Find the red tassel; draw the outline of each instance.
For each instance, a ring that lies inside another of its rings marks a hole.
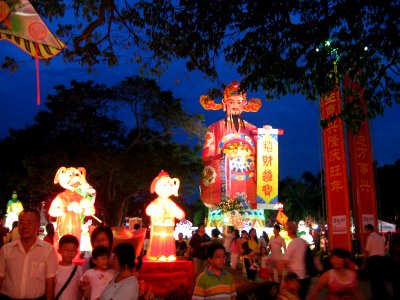
[[[39,68],[38,47],[38,43],[35,43],[36,53],[35,57],[36,63],[36,78],[37,96],[37,105],[40,106],[40,83]]]

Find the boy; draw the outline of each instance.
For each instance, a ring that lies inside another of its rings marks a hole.
[[[298,293],[300,289],[300,283],[296,274],[292,272],[288,272],[285,277],[284,279],[277,297],[277,300],[300,300],[299,294]]]
[[[58,251],[61,256],[61,260],[56,274],[55,281],[55,291],[56,299],[60,300],[77,299],[81,299],[82,295],[79,287],[80,283],[79,279],[82,275],[82,269],[80,266],[76,266],[73,262],[73,260],[77,253],[79,248],[79,242],[77,238],[73,235],[63,235],[59,242],[59,247]],[[70,281],[67,283],[70,276],[72,276]],[[64,285],[66,285],[64,289]]]
[[[224,246],[220,244],[214,243],[207,247],[207,258],[210,265],[201,273],[197,279],[192,299],[236,299],[236,292],[232,275],[224,269],[226,258],[226,252]]]

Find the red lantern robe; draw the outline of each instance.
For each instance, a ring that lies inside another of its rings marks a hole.
[[[209,126],[206,135],[202,155],[204,166],[202,177],[200,181],[201,193],[201,200],[208,206],[218,204],[226,195],[232,199],[241,198],[247,201],[252,209],[257,209],[256,194],[256,129],[258,128],[244,120],[245,128],[240,127],[238,132],[230,122],[225,126],[225,120],[221,120]]]

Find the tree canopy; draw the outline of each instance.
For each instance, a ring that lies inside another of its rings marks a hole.
[[[51,201],[62,188],[52,183],[58,167],[85,167],[87,171],[87,181],[97,190],[96,207],[98,216],[109,224],[119,224],[123,216],[131,215],[133,202],[140,198],[150,200],[154,197],[148,192],[152,181],[162,169],[181,179],[182,185],[180,192],[187,197],[196,190],[201,167],[201,160],[198,155],[199,147],[175,141],[174,136],[181,128],[190,129],[189,123],[201,127],[202,119],[197,116],[188,114],[181,108],[181,100],[174,97],[170,91],[161,91],[154,81],[137,78],[127,78],[115,87],[109,87],[91,82],[71,82],[71,87],[57,86],[55,95],[49,95],[46,104],[47,109],[39,112],[35,118],[35,123],[22,130],[10,130],[10,136],[0,141],[0,149],[3,154],[0,158],[0,190],[7,191],[17,190],[21,200],[28,201],[34,205],[44,201],[49,205]],[[135,120],[127,128],[118,116],[118,111],[123,105],[132,107],[132,117],[128,120]],[[145,206],[146,202],[140,202],[141,207]]]
[[[372,118],[383,113],[385,107],[400,102],[399,61],[399,2],[394,0],[380,1],[370,0],[356,1],[352,0],[294,1],[254,1],[232,0],[228,1],[156,0],[119,1],[115,0],[44,0],[33,2],[39,13],[49,18],[51,22],[58,22],[57,35],[68,43],[68,48],[62,53],[67,61],[76,61],[89,66],[104,62],[111,66],[124,62],[140,64],[144,70],[156,73],[178,58],[184,60],[188,70],[199,70],[218,83],[218,62],[224,61],[232,64],[241,77],[244,88],[254,90],[263,89],[268,99],[290,94],[302,94],[308,99],[315,99],[331,90],[334,84],[348,74],[352,76],[358,74],[358,78],[365,90],[365,95],[368,105],[368,116]],[[347,105],[343,113],[349,123],[364,117],[362,110],[353,109],[359,104],[355,101],[354,105]]]

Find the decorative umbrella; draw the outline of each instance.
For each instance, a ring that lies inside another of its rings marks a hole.
[[[6,40],[11,42],[32,56],[36,58],[37,93],[37,104],[40,105],[40,93],[39,68],[38,59],[49,59],[60,53],[65,46],[65,44],[56,37],[52,33],[32,6],[28,0],[0,0],[0,40]]]

